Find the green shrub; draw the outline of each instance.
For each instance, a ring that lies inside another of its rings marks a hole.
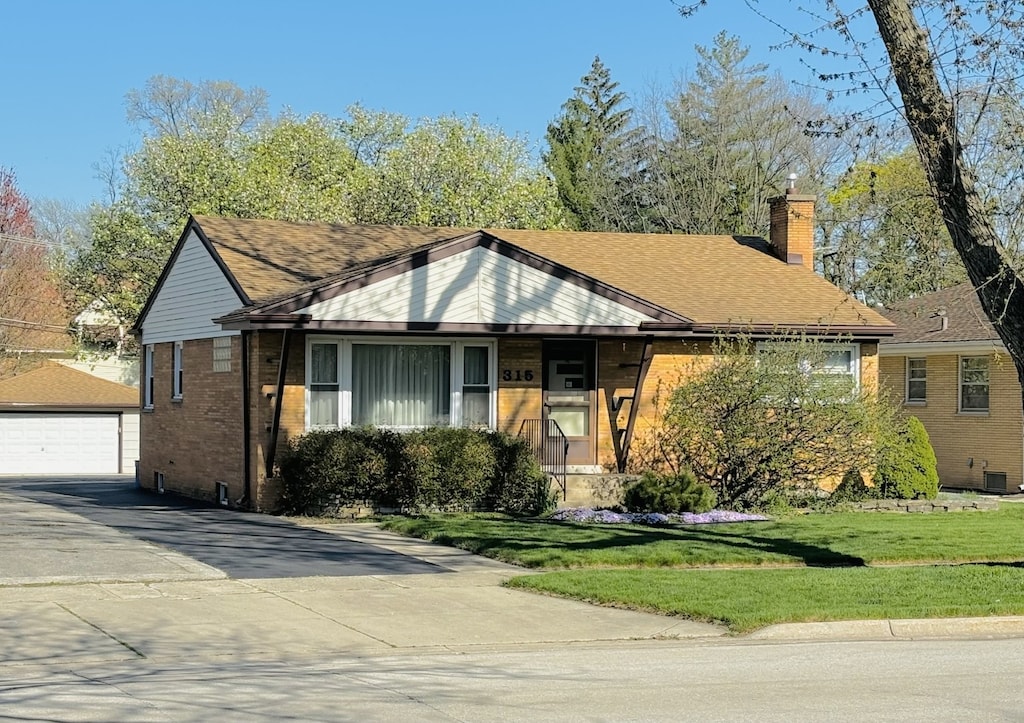
[[[905,499],[932,499],[937,496],[939,484],[936,458],[927,433],[922,423],[915,417],[909,417],[905,426],[880,453],[875,475],[875,485],[883,497]]]
[[[648,471],[625,490],[624,503],[628,510],[639,512],[679,513],[686,512],[705,512],[715,507],[716,499],[710,487],[697,481],[692,473],[686,471],[663,475]]]
[[[878,487],[869,487],[865,482],[861,471],[857,469],[851,469],[844,476],[841,482],[830,496],[829,501],[833,503],[850,502],[857,502],[878,497]]]
[[[555,499],[548,476],[543,472],[526,439],[503,434],[488,434],[487,439],[491,447],[494,461],[493,475],[490,486],[483,500],[484,508],[516,515],[538,515],[555,508]]]
[[[407,452],[419,461],[415,466],[419,479],[415,503],[417,507],[431,509],[445,509],[453,507],[477,507],[482,502],[494,473],[494,456],[484,435],[477,430],[433,427],[406,435]]]
[[[367,427],[336,430],[315,430],[291,440],[278,466],[283,485],[282,504],[286,512],[301,514],[323,514],[339,502],[370,501],[380,506],[414,510],[492,509],[518,514],[539,514],[552,504],[548,493],[549,483],[524,440],[481,430],[449,428],[430,428],[407,433]]]

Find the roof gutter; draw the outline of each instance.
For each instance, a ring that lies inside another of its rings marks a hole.
[[[689,335],[739,335],[760,338],[776,337],[780,335],[798,333],[819,336],[851,336],[861,338],[892,337],[898,330],[896,326],[866,325],[807,324],[791,324],[723,323],[702,323],[676,324],[668,322],[643,322],[638,326],[641,332],[677,332]]]

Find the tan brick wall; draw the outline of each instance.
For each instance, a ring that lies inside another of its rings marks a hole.
[[[164,473],[165,490],[203,499],[216,500],[215,481],[227,482],[229,499],[235,501],[243,495],[242,403],[242,386],[240,376],[240,337],[232,337],[232,368],[230,372],[213,372],[213,340],[186,341],[183,348],[183,395],[180,401],[172,401],[172,343],[156,344],[154,350],[154,409],[141,413],[140,480],[144,487],[155,488],[154,471]]]
[[[497,425],[499,430],[511,434],[517,434],[523,420],[540,418],[542,414],[542,343],[540,339],[526,338],[501,338],[498,342],[498,396]],[[504,380],[502,371],[507,369],[512,371],[512,380]],[[524,373],[521,379],[517,381],[514,374],[517,370]],[[526,380],[525,371],[532,371],[532,380]]]
[[[882,388],[900,405],[904,414],[918,417],[928,431],[937,459],[941,485],[948,487],[984,488],[984,472],[1006,472],[1007,488],[1013,491],[1024,482],[1024,452],[1021,390],[1013,364],[1006,355],[998,354],[990,356],[990,409],[988,414],[958,414],[958,355],[927,355],[927,401],[922,404],[904,404],[906,356],[881,356],[880,373]],[[968,460],[973,460],[973,465],[968,467]]]
[[[252,399],[253,409],[252,418],[253,480],[255,503],[258,509],[275,510],[279,489],[266,475],[266,462],[272,434],[283,332],[261,332],[253,336],[253,351],[251,364],[256,392]],[[292,332],[290,339],[275,464],[279,461],[287,446],[288,440],[305,432],[305,334]]]

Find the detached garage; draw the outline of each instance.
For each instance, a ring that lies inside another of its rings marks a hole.
[[[5,380],[0,380],[0,474],[113,474],[133,472],[138,453],[138,390],[55,363]]]

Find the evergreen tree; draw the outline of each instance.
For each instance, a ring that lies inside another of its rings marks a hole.
[[[543,159],[554,177],[558,194],[573,227],[578,230],[631,230],[635,225],[635,214],[630,212],[629,191],[637,171],[636,156],[638,133],[631,125],[633,110],[626,105],[627,97],[618,87],[599,57],[595,57],[589,73],[581,78],[581,83],[562,107],[562,113],[547,129],[548,150]]]

